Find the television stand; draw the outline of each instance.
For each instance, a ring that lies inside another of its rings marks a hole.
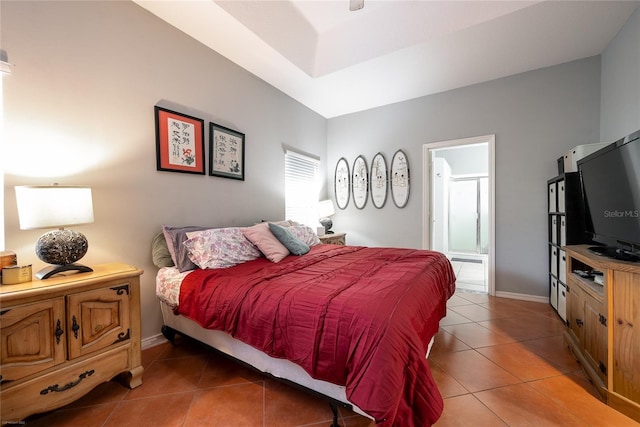
[[[624,250],[609,246],[592,246],[587,249],[591,252],[597,255],[605,256],[610,258],[622,261],[635,262],[640,262],[640,256],[635,255]]]
[[[640,423],[640,375],[638,375],[640,364],[640,327],[640,268],[640,264],[619,261],[593,254],[587,245],[566,246],[567,308],[567,326],[564,337],[572,352],[595,387],[598,394],[607,404]],[[601,285],[574,272],[577,270],[590,272],[597,271],[603,272],[603,281]]]

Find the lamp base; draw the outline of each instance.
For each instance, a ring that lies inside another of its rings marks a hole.
[[[76,273],[85,272],[91,272],[94,270],[87,266],[81,264],[71,263],[72,264],[58,265],[52,265],[44,268],[39,271],[35,274],[36,278],[42,280],[47,279],[54,275],[70,271],[76,271]]]
[[[331,219],[327,217],[325,218],[321,218],[319,221],[321,225],[325,228],[325,234],[333,234],[335,233],[329,229],[331,229],[333,224]]]
[[[88,243],[86,237],[81,233],[67,229],[51,230],[43,235],[37,240],[35,249],[37,257],[48,264],[59,265],[66,265],[74,263],[83,257],[86,253],[88,249]]]

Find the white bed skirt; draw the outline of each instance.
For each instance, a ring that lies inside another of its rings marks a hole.
[[[274,358],[251,346],[240,341],[223,331],[205,329],[193,321],[180,315],[175,315],[170,307],[161,302],[161,307],[164,325],[210,346],[232,357],[250,365],[262,372],[269,374],[277,378],[282,378],[322,394],[352,407],[353,411],[373,420],[373,418],[347,399],[345,387],[312,378],[302,367],[288,360]],[[434,341],[433,337],[428,345],[427,357]]]

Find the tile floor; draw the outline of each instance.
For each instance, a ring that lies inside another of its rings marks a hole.
[[[487,266],[487,257],[482,257],[478,256],[480,262],[464,261],[464,255],[450,255],[449,257],[457,279],[456,284],[457,289],[478,292],[487,292],[488,287],[487,278],[488,271]]]
[[[450,300],[447,317],[443,321],[430,357],[430,366],[445,401],[445,411],[436,426],[598,426],[619,427],[640,425],[602,403],[596,398],[592,387],[563,343],[561,321],[547,304],[504,299],[459,290]],[[328,427],[331,423],[331,411],[324,402],[238,365],[189,340],[182,340],[177,347],[163,344],[143,351],[144,377],[142,386],[131,391],[116,382],[105,383],[77,402],[53,412],[29,417],[28,426],[134,426],[138,427],[191,426]],[[340,410],[340,425],[344,427],[370,426],[369,420],[349,411]]]

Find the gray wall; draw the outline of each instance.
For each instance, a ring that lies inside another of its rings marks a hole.
[[[388,160],[399,147],[407,151],[411,170],[411,196],[405,209],[397,209],[389,199],[383,209],[376,209],[370,202],[360,211],[351,202],[343,212],[339,210],[333,218],[334,230],[348,232],[347,241],[351,244],[420,248],[422,244],[422,145],[428,143],[491,134],[496,134],[496,291],[542,296],[548,296],[548,270],[546,181],[557,174],[556,159],[569,149],[577,145],[599,141],[600,103],[600,57],[594,57],[513,76],[329,120],[327,154],[330,173],[340,157],[345,157],[351,165],[357,155],[364,155],[369,162],[376,152],[382,151]]]
[[[326,120],[131,2],[2,2],[1,43],[15,65],[12,75],[3,79],[5,128],[3,154],[7,158],[5,182],[6,248],[17,252],[20,263],[33,263],[35,271],[44,266],[34,255],[35,240],[46,230],[19,231],[13,186],[25,184],[85,184],[93,187],[95,223],[73,228],[87,235],[90,250],[82,261],[89,265],[117,261],[133,264],[145,270],[142,280],[143,338],[158,334],[161,323],[155,288],[156,268],[151,264],[150,243],[153,235],[161,230],[161,224],[180,225],[195,224],[220,226],[246,225],[263,218],[277,219],[284,216],[284,162],[282,143],[326,159]],[[159,104],[246,133],[246,181],[157,171],[153,106]],[[327,169],[323,160],[321,170]]]
[[[435,157],[444,158],[451,168],[452,175],[482,175],[488,173],[488,144],[478,146],[469,146],[435,150]]]
[[[640,129],[640,8],[635,11],[615,38],[605,50],[602,55],[601,106],[601,141],[606,142],[614,141]]]

